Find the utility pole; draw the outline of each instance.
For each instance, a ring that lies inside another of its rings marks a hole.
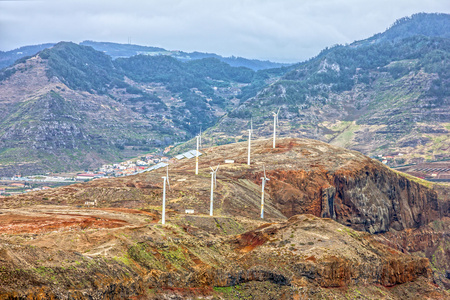
[[[197,145],[196,160],[196,165],[195,174],[198,175],[198,163],[199,157],[198,159],[199,155],[198,156],[199,152],[199,142],[200,136],[198,135],[196,136],[197,140]]]
[[[249,129],[248,130],[249,134],[248,147],[248,160],[247,164],[250,166],[250,161],[251,145],[251,141],[252,127],[252,118],[251,120],[251,128]]]
[[[163,196],[162,213],[162,223],[164,226],[165,222],[165,214],[166,198],[166,182],[167,178],[165,176],[163,177],[162,177],[164,181],[163,186]]]
[[[219,165],[218,165],[215,170],[211,167],[212,172],[210,172],[211,176],[211,186],[210,203],[210,216],[213,216],[213,202],[214,192],[214,188],[216,185],[216,174],[219,167]]]
[[[170,189],[170,184],[169,180],[168,165],[167,167],[166,176],[162,177],[164,181],[163,184],[163,196],[162,213],[162,224],[165,224],[165,215],[166,197],[166,180],[169,187],[169,191]]]
[[[278,116],[280,109],[280,107],[277,112],[278,113],[273,112],[274,120],[273,137],[273,148],[276,148],[276,128],[278,121]]]
[[[265,167],[263,165],[264,171],[264,177],[261,177],[262,181],[262,185],[261,202],[261,214],[260,216],[262,220],[264,217],[264,194],[265,182],[270,180],[266,177]]]

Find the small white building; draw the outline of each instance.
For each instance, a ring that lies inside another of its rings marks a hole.
[[[90,180],[94,179],[95,175],[96,174],[85,173],[81,173],[83,174],[77,174],[77,175],[76,179],[79,180]]]

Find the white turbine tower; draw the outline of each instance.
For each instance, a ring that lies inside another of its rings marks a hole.
[[[278,121],[278,116],[280,109],[280,107],[277,112],[278,113],[272,112],[273,114],[274,120],[273,137],[273,148],[276,148],[276,128]]]
[[[165,215],[166,197],[166,181],[167,183],[170,191],[170,186],[168,170],[168,165],[167,167],[167,171],[166,176],[162,177],[164,181],[163,186],[163,196],[162,213],[162,224],[165,224]]]
[[[199,139],[201,138],[200,135],[197,135],[196,137],[197,141],[197,145],[196,160],[196,165],[195,174],[198,175],[198,160],[199,154],[198,156],[199,152]]]
[[[246,164],[250,165],[250,160],[251,144],[251,135],[253,130],[252,127],[252,118],[251,121],[251,127],[252,128],[248,129],[249,136],[248,145],[248,163]]]
[[[220,165],[220,164],[216,167],[215,171],[212,167],[210,167],[212,171],[211,173],[210,171],[211,177],[211,187],[210,204],[210,216],[213,216],[213,196],[214,188],[216,185],[216,174],[218,169]]]
[[[266,176],[265,168],[263,165],[264,171],[264,177],[261,177],[262,181],[262,186],[261,203],[261,219],[264,218],[264,189],[266,181],[270,181],[269,180]]]

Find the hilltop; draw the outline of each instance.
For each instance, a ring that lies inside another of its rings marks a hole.
[[[2,226],[4,245],[1,251],[9,281],[2,281],[2,293],[6,294],[15,289],[19,295],[54,295],[58,297],[89,295],[116,298],[144,295],[150,299],[171,295],[176,299],[198,296],[212,296],[227,299],[244,296],[292,299],[301,296],[312,298],[343,297],[358,294],[370,299],[385,297],[397,299],[410,295],[439,299],[449,296],[435,284],[448,288],[445,272],[448,268],[447,231],[450,225],[448,198],[442,198],[432,189],[408,178],[357,152],[306,139],[279,139],[274,150],[270,139],[253,141],[252,164],[246,165],[247,142],[203,149],[200,157],[199,175],[194,175],[195,159],[172,161],[169,167],[170,187],[167,191],[167,208],[166,225],[160,225],[164,168],[128,177],[105,179],[1,199],[0,225]],[[210,167],[219,165],[214,196],[214,217],[209,217]],[[264,165],[270,181],[266,185],[265,220],[260,220],[261,179]],[[18,287],[16,282],[27,282],[26,287]],[[185,209],[193,209],[195,214],[187,214]],[[404,239],[418,242],[407,245]],[[95,199],[98,206],[90,206]]]

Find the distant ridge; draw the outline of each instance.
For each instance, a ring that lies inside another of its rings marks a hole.
[[[47,43],[45,44],[33,45],[29,46],[25,46],[15,49],[8,51],[2,52],[4,51],[0,51],[0,69],[2,69],[13,64],[14,64],[14,62],[21,58],[34,55],[43,50],[52,47],[56,44],[52,43]]]
[[[191,53],[173,50],[168,50],[157,47],[145,46],[130,44],[124,44],[108,42],[84,41],[78,44],[91,47],[98,51],[105,53],[113,59],[122,58],[128,58],[137,55],[142,55],[157,56],[164,55],[169,56],[184,62],[193,60],[197,60],[205,58],[215,58],[228,64],[233,67],[246,67],[256,71],[266,69],[284,67],[292,64],[272,62],[267,60],[265,61],[232,56],[230,57],[225,57],[212,53],[193,52]],[[57,43],[45,43],[47,44],[25,46],[12,50],[4,52],[0,51],[0,69],[10,66],[16,61],[21,58],[31,56],[45,49],[53,47]]]
[[[109,55],[114,59],[120,57],[129,57],[141,54],[154,56],[159,55],[165,55],[173,57],[181,61],[188,61],[206,58],[216,58],[234,67],[246,67],[256,71],[262,69],[277,68],[290,65],[290,64],[279,63],[268,61],[263,61],[255,59],[248,59],[240,57],[225,57],[212,53],[193,52],[191,53],[175,50],[168,50],[156,47],[151,47],[128,44],[111,43],[107,42],[83,41],[80,45],[90,46],[97,50]]]

